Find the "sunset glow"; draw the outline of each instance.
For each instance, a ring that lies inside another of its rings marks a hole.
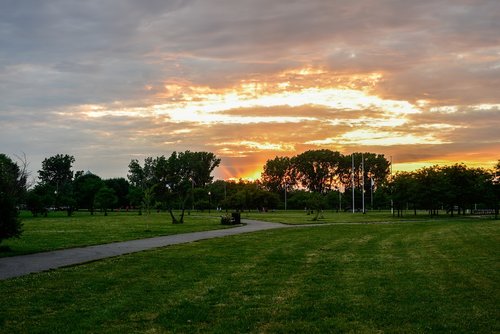
[[[74,154],[78,170],[89,170],[105,177],[126,176],[129,160],[170,154],[174,151],[211,151],[223,160],[215,174],[216,178],[254,179],[259,177],[266,160],[279,156],[292,156],[308,150],[325,148],[345,153],[368,151],[394,158],[394,170],[407,170],[435,164],[464,163],[489,168],[500,158],[500,96],[497,91],[500,86],[500,3],[491,0],[467,1],[371,1],[341,2],[322,0],[288,2],[284,1],[196,1],[141,3],[126,0],[99,5],[69,0],[55,7],[43,1],[24,6],[14,2],[2,8],[0,67],[0,112],[2,149],[11,156],[25,152],[35,171],[45,157],[60,153]]]

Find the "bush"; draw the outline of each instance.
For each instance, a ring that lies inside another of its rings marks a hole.
[[[224,225],[232,225],[234,223],[231,215],[227,214],[226,214],[222,216],[221,217],[221,224]]]

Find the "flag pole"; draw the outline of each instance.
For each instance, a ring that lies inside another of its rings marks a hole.
[[[392,156],[390,156],[390,174],[391,184],[393,180],[392,176],[393,162]],[[393,198],[392,189],[391,191],[391,214],[394,215],[394,211]]]
[[[354,153],[352,153],[352,212],[355,213],[355,187],[354,170]]]
[[[371,195],[371,210],[373,210],[373,192],[374,184],[373,177],[370,177],[370,181]]]
[[[362,211],[364,215],[366,213],[365,206],[365,195],[364,170],[364,157],[363,153],[361,154],[362,160],[362,165],[361,163],[362,168],[361,172],[362,180],[361,185],[362,183]]]

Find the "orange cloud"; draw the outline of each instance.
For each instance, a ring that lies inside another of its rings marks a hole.
[[[483,136],[498,144],[498,135],[492,137],[485,128],[495,129],[491,116],[498,116],[499,104],[485,104],[468,106],[450,105],[437,105],[426,100],[419,100],[414,103],[403,100],[386,99],[377,95],[378,84],[385,79],[381,73],[358,74],[350,76],[307,66],[264,76],[260,79],[242,80],[236,85],[224,88],[198,86],[186,81],[165,84],[161,97],[162,103],[139,107],[128,107],[117,104],[105,105],[85,105],[60,113],[99,122],[120,119],[125,123],[136,122],[140,119],[151,123],[144,129],[134,129],[129,138],[135,142],[149,143],[149,148],[162,153],[166,150],[207,150],[217,153],[228,165],[222,164],[217,177],[228,178],[258,178],[266,160],[278,155],[294,155],[308,149],[327,148],[344,152],[356,150],[369,150],[398,158],[397,168],[405,169],[437,163],[459,161],[467,161],[473,164],[489,164],[494,161],[488,149],[482,150],[483,155],[474,155],[472,150],[481,150],[479,141],[471,138],[481,127]],[[459,149],[461,138],[468,137],[469,155],[466,160],[460,160],[459,154],[465,154]]]

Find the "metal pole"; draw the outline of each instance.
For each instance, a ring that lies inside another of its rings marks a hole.
[[[343,211],[342,210],[342,198],[340,188],[339,189],[339,212]]]
[[[194,211],[194,181],[191,177],[192,189],[192,211]]]
[[[393,163],[392,156],[390,156],[390,172],[391,184],[393,180],[392,177],[392,167]],[[393,197],[392,199],[393,194],[392,193],[392,189],[391,191],[391,214],[394,214]]]
[[[211,192],[210,191],[208,192],[209,198],[209,215],[211,211]]]
[[[373,211],[373,190],[374,184],[372,176],[370,179],[371,196],[371,208]]]
[[[228,181],[224,180],[224,205],[227,213],[227,182]]]
[[[285,194],[285,212],[287,209],[287,185],[285,182],[285,188],[284,186]]]
[[[352,155],[352,212],[355,213],[355,187],[354,170],[354,152]]]
[[[365,191],[364,174],[364,157],[363,153],[361,154],[362,158],[362,169],[361,173],[362,179],[362,211],[364,215],[366,213],[365,206]]]

